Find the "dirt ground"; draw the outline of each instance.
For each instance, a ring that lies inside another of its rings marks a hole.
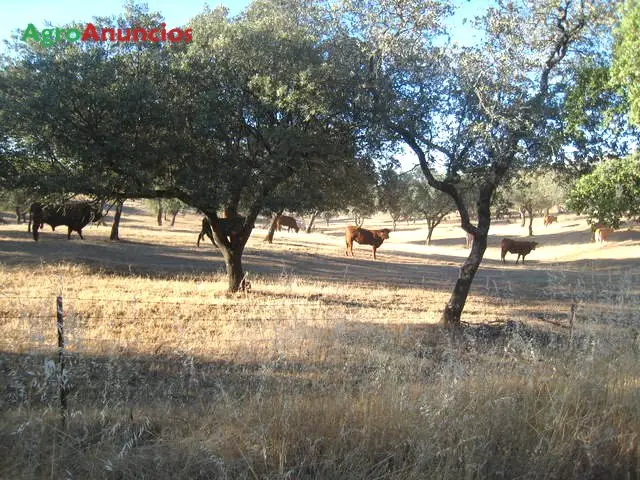
[[[452,220],[436,227],[431,246],[425,246],[426,230],[425,222],[400,223],[378,251],[378,261],[373,261],[371,247],[354,245],[355,258],[345,256],[344,227],[350,223],[350,218],[332,219],[328,226],[323,219],[317,222],[314,233],[276,232],[273,245],[263,242],[265,219],[257,223],[244,255],[244,267],[250,278],[290,276],[319,281],[376,284],[390,286],[450,290],[468,251],[464,246],[464,232]],[[120,232],[121,242],[108,241],[110,227],[91,225],[85,228],[83,241],[73,232],[71,240],[66,240],[66,227],[60,227],[54,232],[45,224],[39,242],[33,241],[24,224],[0,224],[0,265],[22,265],[26,268],[34,268],[43,263],[71,262],[102,270],[160,277],[192,274],[205,275],[225,272],[222,257],[206,238],[198,249],[196,241],[200,226],[200,217],[194,214],[179,215],[174,226],[156,226],[154,215],[145,211],[141,203],[132,202],[125,207]],[[558,223],[544,228],[541,218],[535,218],[533,227],[538,248],[530,253],[524,266],[515,264],[515,255],[507,254],[507,264],[501,264],[499,242],[504,237],[518,238],[526,235],[527,230],[517,223],[495,222],[490,231],[489,245],[471,293],[491,295],[507,293],[515,298],[534,300],[548,297],[550,285],[569,285],[595,288],[624,278],[640,287],[640,227],[625,227],[612,234],[607,245],[592,243],[590,231],[585,219],[571,215],[560,215]],[[374,228],[392,227],[386,215],[366,220],[365,227]]]

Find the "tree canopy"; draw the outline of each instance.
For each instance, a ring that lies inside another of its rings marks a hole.
[[[230,291],[242,287],[241,255],[258,213],[282,196],[322,203],[323,197],[306,192],[372,171],[373,164],[356,149],[358,141],[354,86],[345,67],[352,45],[326,33],[326,27],[314,2],[260,0],[251,4],[243,14],[230,19],[224,7],[205,11],[190,22],[195,35],[191,44],[92,43],[88,44],[58,43],[47,49],[34,42],[15,45],[17,55],[3,71],[1,108],[6,122],[11,151],[17,152],[14,163],[21,184],[123,198],[176,198],[208,215],[228,269]],[[161,22],[161,16],[130,4],[122,17],[101,20],[100,25],[127,26]],[[222,209],[237,220],[220,222],[218,214]]]
[[[640,219],[640,154],[636,154],[620,159],[609,159],[600,163],[591,174],[585,175],[578,180],[569,194],[568,207],[580,214],[587,214],[589,224],[618,228],[623,218]]]

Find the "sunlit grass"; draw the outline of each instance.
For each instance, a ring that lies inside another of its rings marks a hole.
[[[468,300],[464,320],[470,324],[457,338],[441,330],[436,323],[450,292],[416,286],[362,283],[350,278],[331,282],[295,275],[283,268],[279,275],[253,275],[251,292],[228,296],[222,273],[155,274],[153,264],[146,274],[110,266],[109,258],[97,266],[45,258],[39,266],[10,262],[0,266],[0,376],[0,478],[260,478],[299,479],[550,478],[634,478],[640,474],[637,444],[640,430],[639,317],[638,273],[633,270],[592,277],[590,268],[578,280],[552,269],[535,299],[524,302],[515,295],[507,281],[487,279]],[[55,296],[63,296],[69,393],[66,425],[62,428],[58,394],[55,305]],[[175,229],[123,230],[136,241],[195,250],[195,234],[179,224]],[[251,249],[315,249],[302,245],[306,237],[290,234],[270,247],[252,239]],[[322,233],[316,235],[319,250],[340,256],[339,244],[321,243]],[[402,257],[401,245],[388,244],[387,256]],[[570,305],[577,304],[576,322],[570,330]],[[138,245],[125,243],[119,248],[134,256]],[[209,244],[196,254],[216,258]],[[104,226],[89,235],[101,233],[88,241],[103,241]],[[130,221],[145,225],[145,217],[135,215]]]

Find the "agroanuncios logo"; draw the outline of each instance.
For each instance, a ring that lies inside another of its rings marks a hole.
[[[78,28],[47,28],[39,31],[31,22],[21,36],[21,41],[33,40],[43,46],[51,46],[60,41],[65,41],[74,43],[80,41],[85,42],[89,41],[102,42],[170,42],[175,43],[180,42],[189,43],[192,39],[192,28],[184,29],[176,28],[166,31],[166,24],[162,23],[158,28],[115,28],[111,27],[105,28],[96,27],[93,23],[88,23],[82,30]]]

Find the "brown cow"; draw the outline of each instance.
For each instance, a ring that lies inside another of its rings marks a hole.
[[[505,258],[507,252],[517,254],[516,265],[521,255],[524,265],[525,256],[535,249],[538,244],[537,242],[523,241],[518,241],[506,238],[501,241],[501,258],[503,263],[506,263]]]
[[[554,222],[558,222],[557,216],[551,215],[545,215],[543,220],[545,228],[546,227]]]
[[[277,231],[281,231],[283,227],[287,227],[290,233],[292,227],[297,234],[299,230],[299,227],[295,219],[292,217],[284,215],[280,215],[276,221],[276,227]]]
[[[376,259],[376,250],[380,247],[384,240],[389,238],[390,229],[374,230],[369,230],[353,226],[348,226],[345,231],[346,251],[346,255],[348,256],[350,251],[352,256],[354,256],[352,248],[353,244],[353,240],[362,245],[371,245],[373,248],[373,258]]]
[[[596,229],[594,234],[595,240],[598,243],[602,244],[606,243],[609,234],[613,233],[613,229],[604,227],[601,227]]]

